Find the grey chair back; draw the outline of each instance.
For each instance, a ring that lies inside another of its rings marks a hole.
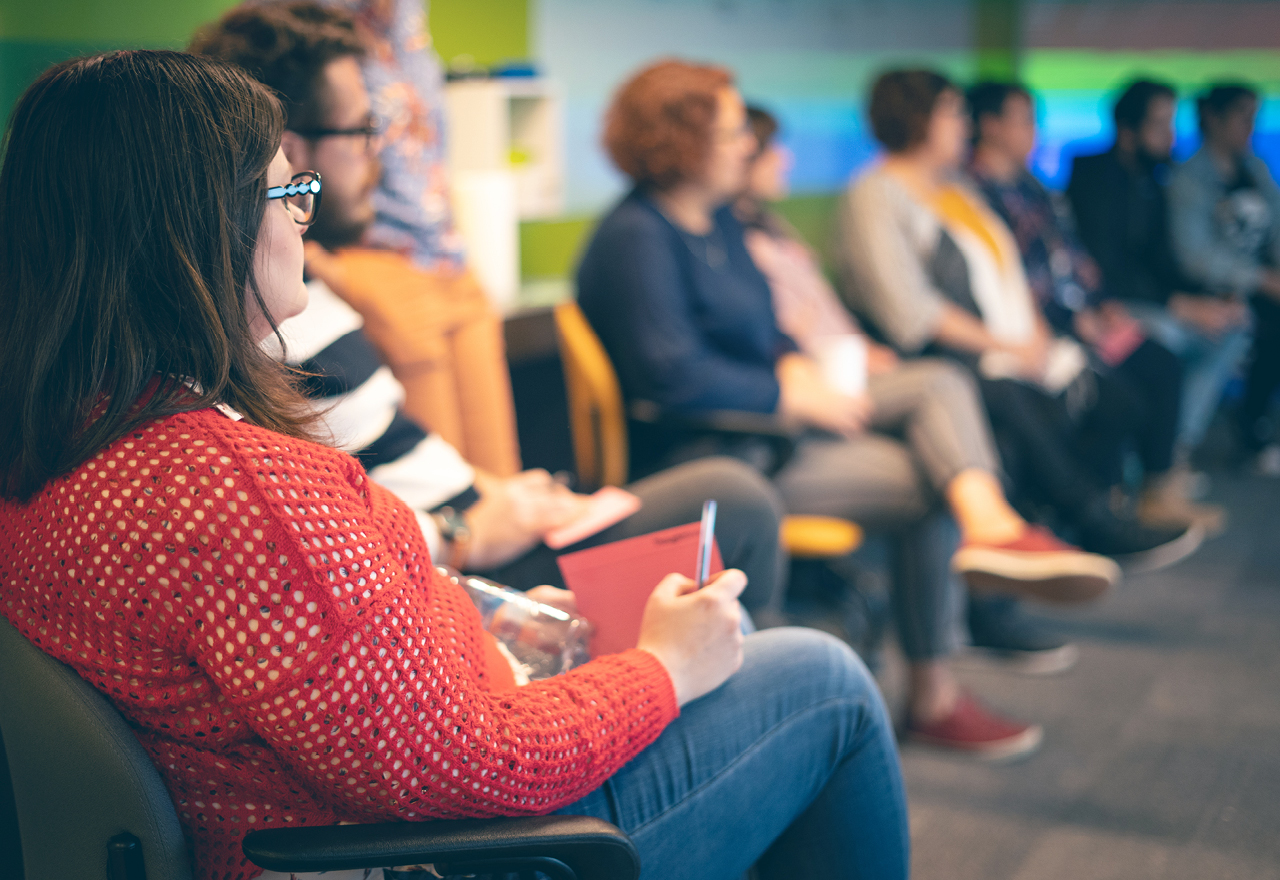
[[[123,852],[118,843],[108,870],[108,843],[122,834],[139,839],[147,880],[192,880],[190,859],[173,804],[159,774],[121,715],[102,695],[67,666],[43,653],[0,615],[0,729],[10,770],[26,880],[123,880],[137,876],[137,850]]]

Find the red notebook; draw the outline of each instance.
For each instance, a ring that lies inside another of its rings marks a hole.
[[[560,556],[558,562],[567,587],[574,593],[578,610],[595,628],[589,650],[593,657],[616,653],[635,647],[638,641],[643,610],[649,596],[662,578],[671,573],[678,573],[691,578],[695,576],[700,523],[688,524]],[[713,541],[710,573],[718,573],[724,568],[718,547]]]

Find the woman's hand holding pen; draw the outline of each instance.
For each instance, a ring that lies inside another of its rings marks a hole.
[[[699,590],[694,580],[678,574],[670,574],[660,582],[648,599],[644,610],[638,647],[654,655],[665,667],[672,681],[678,704],[683,705],[717,688],[741,666],[743,658],[743,637],[741,631],[741,608],[737,600],[748,582],[745,573],[730,568],[718,574]]]

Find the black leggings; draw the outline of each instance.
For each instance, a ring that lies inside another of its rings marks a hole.
[[[1147,340],[1115,371],[1095,375],[1096,393],[1089,408],[1073,420],[1062,397],[1052,397],[1035,387],[1009,380],[981,380],[981,389],[1008,470],[1018,488],[1026,488],[1032,500],[1049,504],[1071,518],[1086,511],[1102,491],[1122,481],[1124,451],[1135,448],[1148,475],[1164,473],[1172,466],[1181,397],[1182,374],[1179,358],[1158,343]]]

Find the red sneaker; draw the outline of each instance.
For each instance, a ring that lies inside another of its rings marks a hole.
[[[954,711],[943,719],[927,724],[908,722],[906,732],[909,739],[932,746],[966,752],[986,760],[1005,760],[1029,754],[1038,748],[1043,738],[1043,729],[1038,725],[1026,724],[997,716],[966,692],[962,692]]]
[[[1120,565],[1108,557],[1083,551],[1058,539],[1049,531],[1037,526],[1029,526],[1017,540],[997,545],[965,541],[952,559],[952,570],[963,576],[973,590],[1005,593],[1064,603],[1088,601],[1099,597],[1121,579]]]

